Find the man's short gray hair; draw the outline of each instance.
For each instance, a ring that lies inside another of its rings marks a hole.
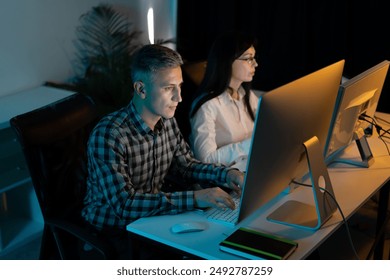
[[[170,68],[174,68],[182,65],[183,61],[179,53],[165,46],[152,44],[153,45],[146,45],[141,48],[134,54],[132,59],[131,74],[133,82],[140,80],[144,75],[148,75],[149,77],[153,77],[154,73],[160,70]]]

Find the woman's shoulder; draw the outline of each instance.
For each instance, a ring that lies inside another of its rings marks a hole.
[[[255,99],[259,99],[264,93],[265,95],[265,91],[263,91],[255,89],[251,89],[250,92],[251,90],[251,95],[253,95],[257,98]]]
[[[200,109],[208,109],[218,107],[223,103],[224,93],[223,93],[218,96],[212,98],[206,101],[201,105]]]

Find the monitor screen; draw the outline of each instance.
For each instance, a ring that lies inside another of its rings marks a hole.
[[[327,140],[325,152],[326,163],[329,164],[336,161],[341,161],[338,157],[341,151],[345,149],[354,139],[354,135],[360,128],[365,131],[372,131],[370,124],[374,116],[385,80],[389,66],[389,61],[384,61],[345,82],[340,86],[337,99]],[[342,161],[353,165],[366,166],[358,161],[357,161]],[[359,119],[360,114],[365,114],[369,122]]]
[[[266,93],[260,98],[258,108],[250,153],[247,166],[239,216],[240,221],[271,200],[288,187],[293,180],[299,180],[309,171],[304,143],[315,136],[319,142],[320,155],[323,161],[323,153],[335,102],[342,75],[345,60],[342,60]]]

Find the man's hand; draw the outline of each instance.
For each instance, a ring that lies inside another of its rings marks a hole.
[[[238,170],[234,169],[232,170],[230,170],[227,174],[226,181],[227,187],[238,193],[240,196],[241,194],[241,187],[243,186],[244,182],[244,173]]]
[[[195,206],[200,208],[211,207],[215,207],[221,209],[227,209],[225,208],[235,209],[235,204],[231,196],[225,191],[218,187],[210,188],[199,190],[194,192]],[[225,186],[231,189],[239,195],[241,195],[241,187],[244,182],[244,173],[238,170],[233,169],[227,173],[226,182]]]
[[[220,188],[218,187],[212,187],[214,188],[210,188],[199,190],[194,192],[195,206],[200,208],[211,207],[222,209],[230,208],[231,209],[235,209],[235,204],[233,200],[230,195]]]

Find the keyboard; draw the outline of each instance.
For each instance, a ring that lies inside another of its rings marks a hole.
[[[235,226],[237,222],[238,218],[239,210],[240,196],[235,193],[232,193],[232,197],[234,201],[236,206],[234,210],[228,208],[224,210],[219,209],[215,208],[210,208],[204,211],[203,213],[208,220],[217,222],[230,226]]]

